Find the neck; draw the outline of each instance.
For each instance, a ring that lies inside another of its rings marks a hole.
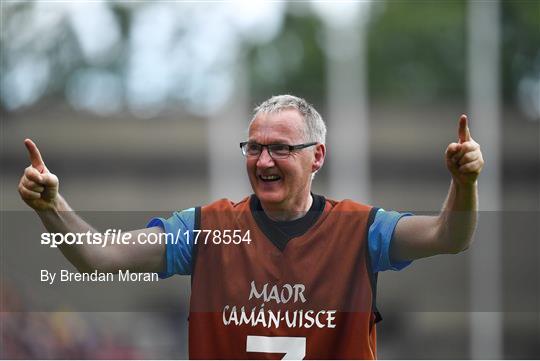
[[[291,221],[303,217],[309,210],[313,202],[313,198],[310,192],[307,197],[299,204],[295,204],[294,207],[289,206],[277,205],[268,205],[261,203],[261,205],[266,215],[271,219],[277,221]]]

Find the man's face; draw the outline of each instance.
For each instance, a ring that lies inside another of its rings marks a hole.
[[[313,172],[321,167],[324,159],[324,145],[319,144],[315,146],[292,152],[288,158],[282,159],[274,159],[270,156],[266,147],[264,147],[259,157],[246,157],[246,165],[248,174],[253,190],[265,208],[279,208],[291,211],[298,211],[309,195],[311,186],[311,176]],[[307,143],[303,136],[304,122],[300,113],[295,110],[285,110],[274,114],[261,114],[255,118],[249,129],[249,141],[264,144],[283,144],[294,145]],[[278,176],[270,179],[269,176]]]

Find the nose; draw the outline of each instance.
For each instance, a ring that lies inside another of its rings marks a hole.
[[[263,148],[259,157],[257,161],[257,167],[262,168],[268,168],[274,166],[274,161],[272,157],[270,155],[268,151],[267,147],[263,147]]]

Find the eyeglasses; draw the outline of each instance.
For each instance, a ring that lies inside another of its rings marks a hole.
[[[317,142],[313,142],[309,143],[294,145],[280,144],[261,144],[254,142],[246,142],[248,141],[240,143],[240,147],[244,156],[249,157],[259,157],[262,152],[263,148],[266,147],[270,156],[274,159],[284,159],[290,156],[291,152],[309,147],[318,144]]]

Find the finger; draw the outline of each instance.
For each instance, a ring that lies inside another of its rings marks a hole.
[[[29,139],[25,139],[24,143],[29,153],[30,160],[33,167],[35,168],[41,173],[46,169],[45,164],[39,151],[39,150],[36,145],[33,141]]]
[[[461,148],[459,152],[456,153],[453,157],[453,161],[457,162],[458,161],[467,153],[476,151],[478,149],[477,144],[476,144],[472,142],[461,143]]]
[[[474,161],[479,158],[479,153],[477,152],[469,152],[465,154],[459,160],[459,164],[460,166]]]
[[[50,173],[46,173],[41,175],[42,180],[41,184],[42,184],[49,187],[54,187],[58,185],[58,179],[55,175]]]
[[[39,199],[41,198],[41,194],[37,192],[27,189],[23,187],[19,187],[19,191],[22,197],[26,199]]]
[[[458,133],[459,143],[463,143],[467,142],[471,140],[470,131],[468,127],[468,120],[466,115],[462,115],[459,120],[459,124]]]
[[[30,166],[26,168],[24,173],[25,177],[39,184],[43,184],[43,175],[39,173],[39,171],[35,168],[32,166]]]
[[[42,175],[37,169],[32,166],[30,166],[25,169],[24,176],[33,181],[37,183],[42,184],[43,180],[43,176]]]
[[[461,144],[455,143],[451,143],[447,148],[447,149],[445,153],[447,159],[450,159],[461,150]]]
[[[474,173],[479,171],[481,167],[481,163],[479,159],[478,159],[474,161],[463,165],[459,167],[459,171],[462,173]]]
[[[37,183],[32,181],[25,177],[22,181],[23,186],[28,189],[39,193],[43,192],[45,189],[43,186]]]

